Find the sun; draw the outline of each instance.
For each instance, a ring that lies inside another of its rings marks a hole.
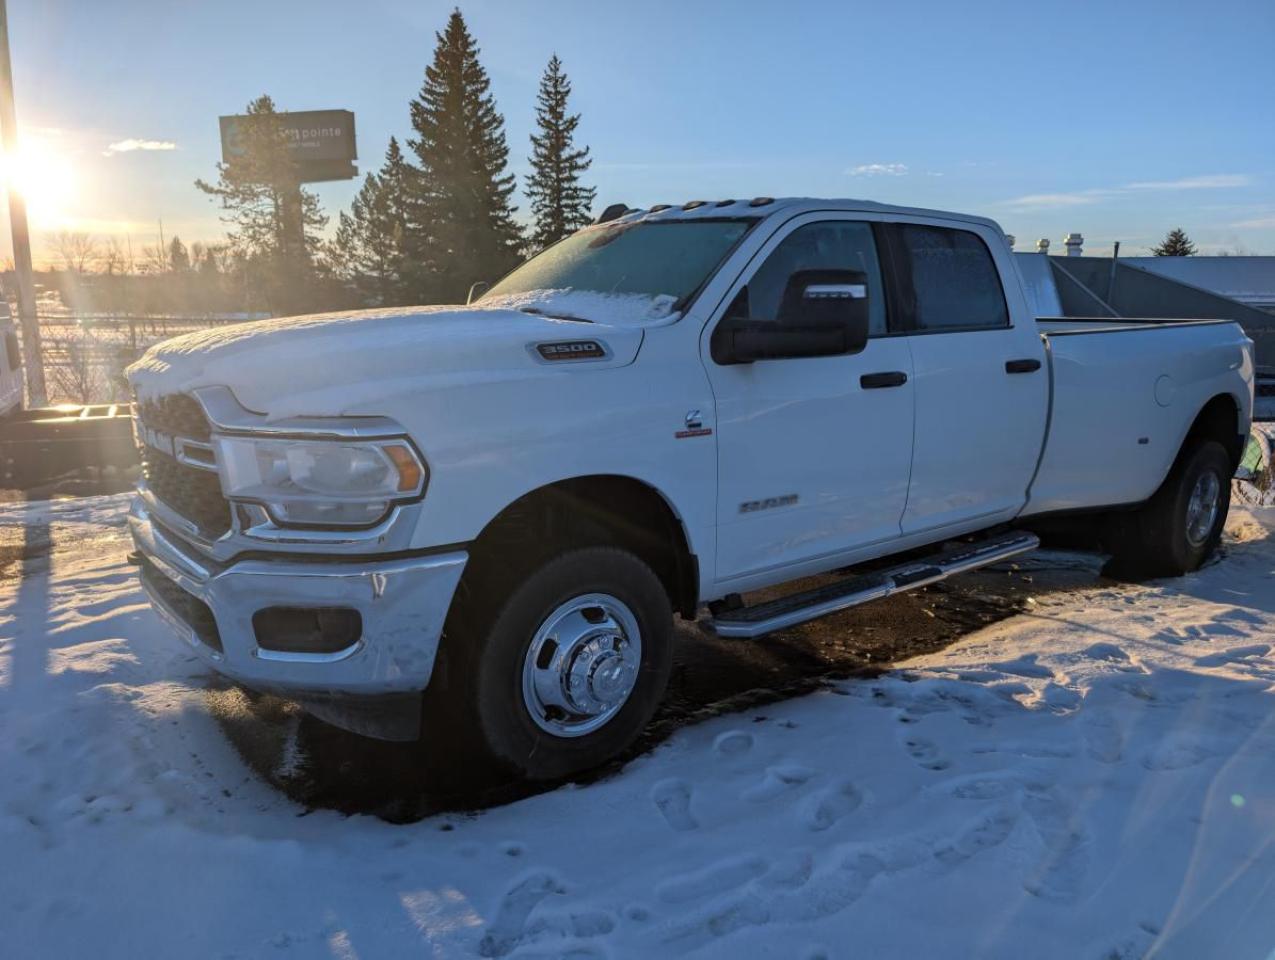
[[[33,227],[46,229],[64,225],[70,218],[70,210],[77,184],[74,168],[68,157],[49,141],[36,136],[22,139],[16,154],[0,153],[0,185],[6,190],[15,189],[25,198],[29,219]]]

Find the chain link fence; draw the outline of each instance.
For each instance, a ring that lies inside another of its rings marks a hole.
[[[227,317],[87,315],[42,315],[39,319],[46,384],[51,403],[103,403],[128,401],[130,397],[123,371],[151,345],[178,335],[206,328],[245,322],[258,317],[238,315]]]

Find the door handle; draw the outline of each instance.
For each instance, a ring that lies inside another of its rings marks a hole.
[[[906,373],[900,371],[880,372],[860,376],[860,384],[862,389],[877,389],[901,386],[906,383],[908,378]]]
[[[1005,371],[1010,374],[1025,373],[1035,372],[1040,369],[1042,365],[1040,359],[1030,358],[1005,361]]]

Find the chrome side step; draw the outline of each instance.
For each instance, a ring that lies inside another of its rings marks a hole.
[[[1034,550],[1039,546],[1039,537],[1028,532],[1013,532],[985,541],[959,545],[925,558],[880,571],[849,577],[841,581],[753,606],[725,612],[709,621],[707,625],[720,636],[749,639],[794,626],[871,601],[916,588]]]

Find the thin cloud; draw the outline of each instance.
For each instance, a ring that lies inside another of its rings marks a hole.
[[[1055,209],[1061,209],[1091,204],[1109,194],[1111,191],[1095,190],[1069,193],[1048,193],[1027,195],[1001,202],[1005,206],[1022,211]]]
[[[172,151],[177,149],[177,144],[172,141],[134,138],[129,138],[109,144],[104,152],[104,156],[111,156],[120,153],[143,151]]]
[[[1216,174],[1190,177],[1169,181],[1150,181],[1136,182],[1113,188],[1095,188],[1073,192],[1032,194],[1000,202],[1003,206],[1019,212],[1067,208],[1085,205],[1139,191],[1164,191],[1231,188],[1243,187],[1252,183],[1252,178],[1242,174]]]
[[[869,163],[850,168],[847,172],[850,176],[902,176],[908,173],[907,165],[900,163]]]
[[[1275,216],[1269,216],[1241,221],[1231,224],[1232,227],[1242,229],[1260,229],[1275,228]]]
[[[1128,189],[1143,190],[1179,190],[1233,188],[1248,186],[1253,181],[1249,176],[1241,174],[1216,174],[1183,178],[1167,181],[1135,182],[1128,185]]]

